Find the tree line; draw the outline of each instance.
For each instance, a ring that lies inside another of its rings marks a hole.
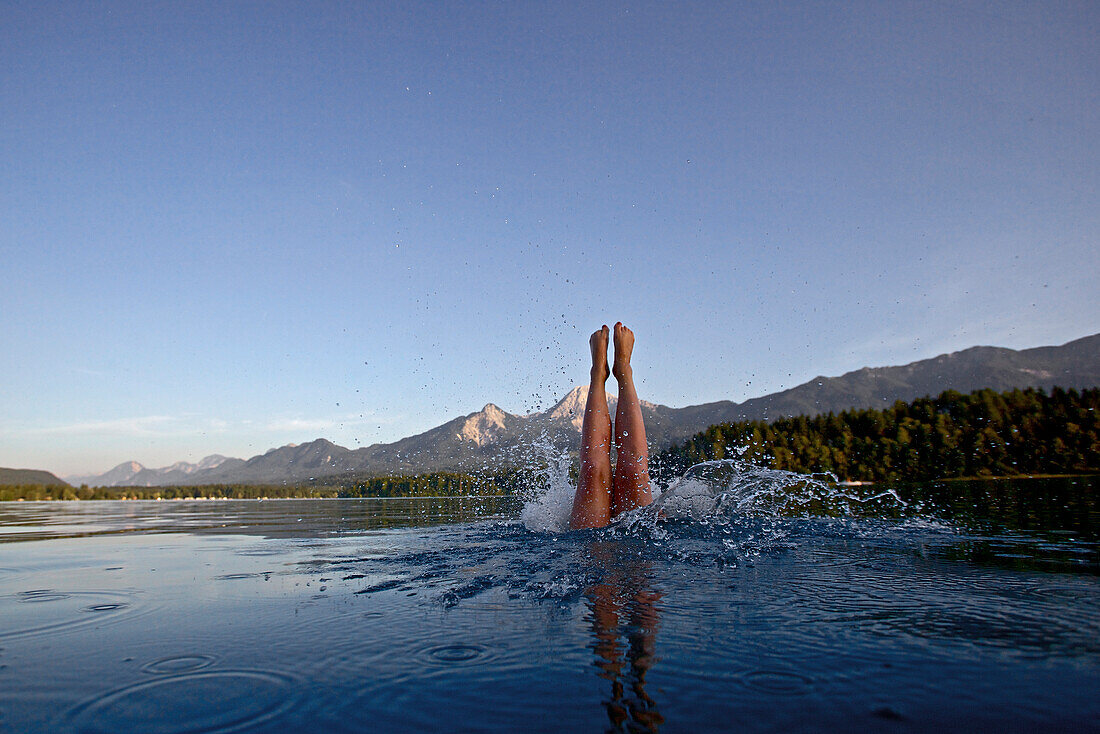
[[[420,497],[502,496],[515,494],[523,486],[524,478],[518,471],[485,476],[446,472],[437,472],[410,476],[356,477],[331,477],[300,484],[226,484],[183,486],[137,487],[80,487],[45,485],[0,486],[0,501],[29,500],[164,499],[230,499]]]
[[[951,390],[907,403],[899,401],[884,410],[866,409],[765,421],[747,421],[715,425],[683,443],[656,454],[651,461],[652,474],[659,480],[674,477],[696,463],[715,459],[736,458],[777,469],[803,473],[831,472],[840,480],[859,481],[926,480],[952,478],[1100,472],[1100,389],[1066,390],[1055,387],[1047,393],[1039,389],[1020,389],[999,393],[985,388],[965,395]]]

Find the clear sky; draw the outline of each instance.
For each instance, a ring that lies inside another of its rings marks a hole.
[[[621,318],[638,336],[635,366],[641,398],[676,407],[721,399],[741,400],[867,365],[899,364],[979,344],[1021,348],[1059,343],[1100,331],[1100,3],[1087,2],[677,3],[396,3],[141,2],[0,4],[0,465],[73,473],[102,471],[131,458],[152,467],[217,453],[247,457],[281,444],[325,437],[349,447],[399,439],[493,402],[517,414],[543,408],[586,378],[587,333]]]

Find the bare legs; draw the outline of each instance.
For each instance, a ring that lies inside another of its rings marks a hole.
[[[617,458],[612,487],[611,510],[612,518],[626,511],[651,503],[647,440],[639,401],[634,384],[630,362],[634,343],[633,331],[617,322],[614,334],[614,362],[612,370],[619,385],[618,402],[615,423],[615,442]]]
[[[607,352],[609,331],[606,325],[589,337],[592,356],[591,379],[583,419],[580,455],[581,467],[570,523],[572,528],[585,528],[602,527],[609,523],[611,508],[610,488],[612,477],[610,456],[611,434],[611,424],[605,388],[605,383],[610,373],[607,362]]]
[[[611,423],[607,407],[605,384],[608,376],[607,353],[609,330],[605,325],[590,337],[592,356],[591,379],[582,426],[581,449],[581,469],[570,522],[572,528],[593,528],[607,525],[611,518],[625,511],[649,504],[651,500],[648,471],[648,453],[645,430],[630,363],[634,342],[633,332],[617,322],[614,333],[615,355],[613,371],[619,384],[619,394],[614,437],[618,463],[612,476],[610,459]]]

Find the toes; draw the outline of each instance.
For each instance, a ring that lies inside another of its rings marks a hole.
[[[589,340],[590,345],[594,353],[602,348],[605,350],[608,342],[608,331],[606,325],[599,330],[592,333]]]

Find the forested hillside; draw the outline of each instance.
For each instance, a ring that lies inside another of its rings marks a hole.
[[[907,403],[899,401],[886,410],[852,410],[811,417],[784,418],[771,422],[747,421],[717,425],[653,457],[653,474],[658,478],[674,476],[694,464],[706,460],[738,457],[751,462],[800,473],[832,472],[841,480],[877,481],[903,479],[910,480],[1031,474],[1084,473],[1100,471],[1100,389],[1070,390],[1054,388],[1048,393],[1037,389],[1015,390],[1002,393],[982,389],[966,395],[953,391]]]
[[[30,485],[57,486],[64,487],[69,485],[65,482],[50,472],[41,470],[4,468],[0,466],[0,485],[9,485],[13,486]]]

